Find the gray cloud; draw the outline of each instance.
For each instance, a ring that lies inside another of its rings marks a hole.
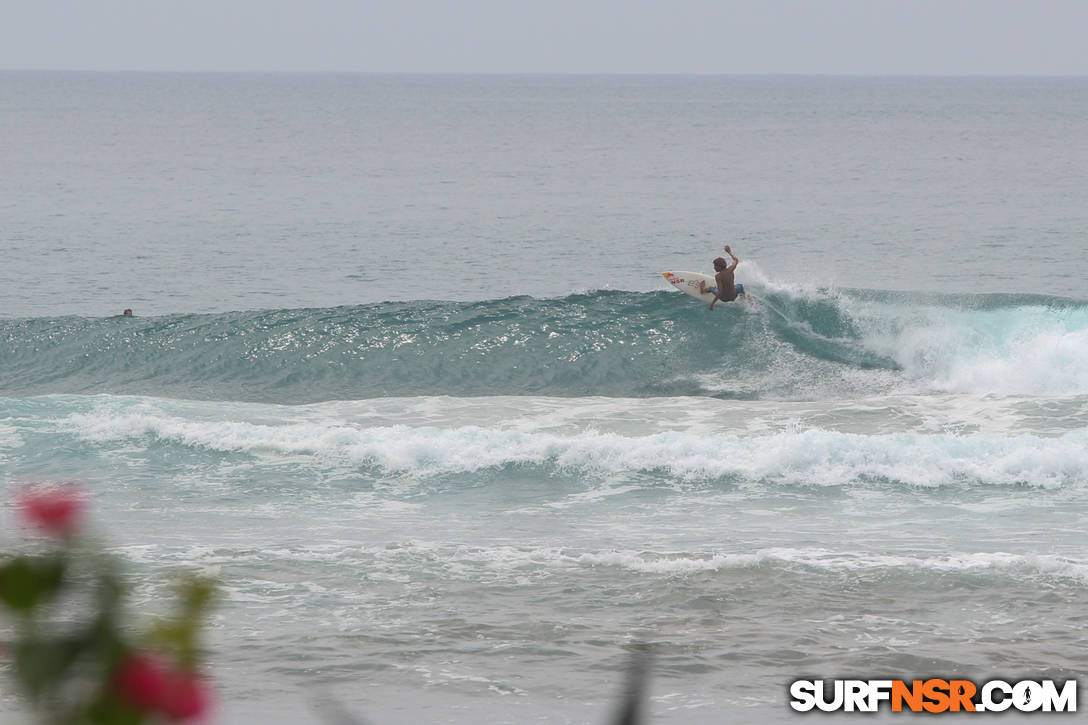
[[[1088,3],[1078,0],[725,0],[447,0],[297,0],[43,0],[39,2],[4,2],[0,36],[0,68],[127,70],[326,70],[392,72],[813,73],[837,74],[1088,74],[1083,28],[1088,27]]]

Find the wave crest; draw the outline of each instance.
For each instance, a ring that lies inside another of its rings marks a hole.
[[[648,293],[600,291],[547,300],[520,297],[472,303],[405,302],[324,309],[280,310],[150,318],[65,318],[0,321],[0,365],[5,370],[0,395],[96,392],[294,403],[409,395],[528,395],[629,397],[703,395],[742,399],[808,399],[925,391],[983,394],[1068,396],[1088,394],[1088,305],[1066,299],[1018,296],[925,296],[889,292],[831,291],[754,282],[755,306],[730,305],[712,313],[686,296],[667,291]]]

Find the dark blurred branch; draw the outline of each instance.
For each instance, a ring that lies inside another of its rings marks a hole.
[[[642,721],[642,707],[651,657],[649,645],[639,644],[634,648],[628,668],[622,703],[615,720],[615,725],[639,725]]]
[[[360,719],[350,712],[327,692],[324,696],[316,697],[311,701],[314,708],[323,720],[330,725],[366,725],[365,721]]]
[[[651,657],[650,646],[643,644],[633,646],[630,663],[627,669],[623,698],[614,720],[614,725],[640,725],[643,721],[643,705]],[[366,725],[365,721],[360,719],[350,712],[334,698],[327,694],[319,698],[315,697],[312,701],[313,707],[328,725]]]

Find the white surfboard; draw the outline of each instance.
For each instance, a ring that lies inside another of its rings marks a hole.
[[[678,289],[708,304],[714,299],[715,295],[709,292],[700,294],[700,281],[705,282],[707,289],[715,287],[717,282],[713,276],[695,272],[675,271],[667,271],[662,274],[668,282]]]

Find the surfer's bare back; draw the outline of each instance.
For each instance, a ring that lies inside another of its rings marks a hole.
[[[711,301],[709,309],[713,310],[716,303],[720,300],[731,302],[740,296],[747,297],[742,284],[735,284],[734,277],[734,271],[740,261],[731,250],[729,245],[725,245],[724,250],[732,259],[731,265],[722,257],[717,258],[712,262],[717,273],[715,277],[717,286],[708,289],[704,281],[700,281],[700,293],[713,293],[716,297]]]

